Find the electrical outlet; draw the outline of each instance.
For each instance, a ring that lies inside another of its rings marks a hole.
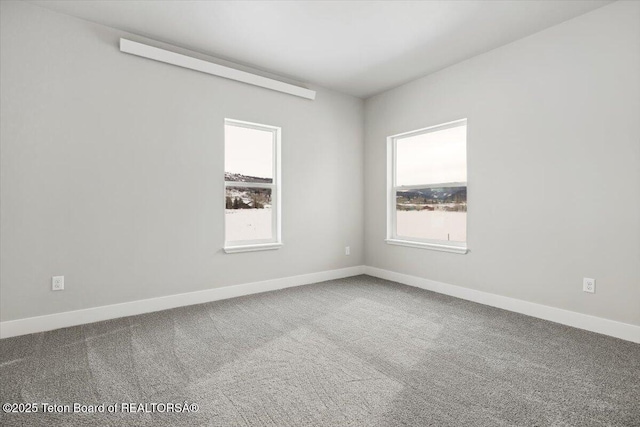
[[[591,293],[595,293],[595,289],[596,283],[595,279],[589,278],[584,278],[583,281],[583,291],[586,292]]]
[[[59,291],[64,290],[64,276],[53,276],[52,279],[52,290],[55,291]]]
[[[346,246],[345,249],[345,255],[348,256],[350,255],[350,246]]]

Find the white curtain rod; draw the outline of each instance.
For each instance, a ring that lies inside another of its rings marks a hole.
[[[121,38],[120,41],[120,50],[123,52],[174,65],[233,80],[269,89],[312,100],[315,100],[316,92],[312,90],[276,80],[233,68],[213,63],[163,49]]]

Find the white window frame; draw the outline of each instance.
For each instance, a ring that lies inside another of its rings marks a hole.
[[[225,240],[223,249],[227,253],[236,253],[278,249],[283,246],[281,235],[281,133],[281,128],[279,127],[231,119],[224,119],[225,130],[227,125],[247,128],[257,130],[271,132],[273,136],[273,175],[273,183],[256,183],[229,181],[224,180],[223,196],[222,200],[226,200],[226,187],[266,188],[271,189],[272,208],[272,239],[267,239],[236,241],[228,242],[226,236],[226,204],[223,202],[223,218],[225,218]],[[224,144],[226,156],[226,130],[225,132]]]
[[[418,188],[428,188],[426,187],[438,188],[450,186],[466,186],[468,195],[468,182],[438,183],[398,186],[396,182],[396,171],[397,143],[400,139],[467,125],[467,118],[428,127],[387,137],[387,234],[385,240],[388,244],[441,251],[460,254],[468,253],[467,242],[457,242],[429,239],[423,239],[412,237],[397,235],[396,216],[397,212],[396,207],[396,194],[398,190],[406,190]]]

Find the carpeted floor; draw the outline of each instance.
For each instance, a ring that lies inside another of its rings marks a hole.
[[[1,402],[37,402],[37,414],[0,414],[0,425],[37,425],[264,426],[640,426],[640,345],[365,276],[361,276],[295,288],[8,339],[0,341]],[[179,413],[124,412],[97,414],[43,414],[41,403],[82,404],[146,403],[147,407],[129,406],[129,410],[151,410],[156,403],[198,403],[199,412]]]

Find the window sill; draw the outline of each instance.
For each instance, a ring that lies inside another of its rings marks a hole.
[[[418,248],[439,251],[451,253],[461,254],[465,254],[469,252],[468,248],[461,246],[454,246],[432,243],[421,242],[411,241],[392,239],[384,239],[388,244],[402,246]]]
[[[268,243],[266,244],[257,244],[237,246],[225,246],[223,249],[225,253],[234,253],[249,252],[270,250],[274,250],[278,249],[284,245],[281,243]]]

